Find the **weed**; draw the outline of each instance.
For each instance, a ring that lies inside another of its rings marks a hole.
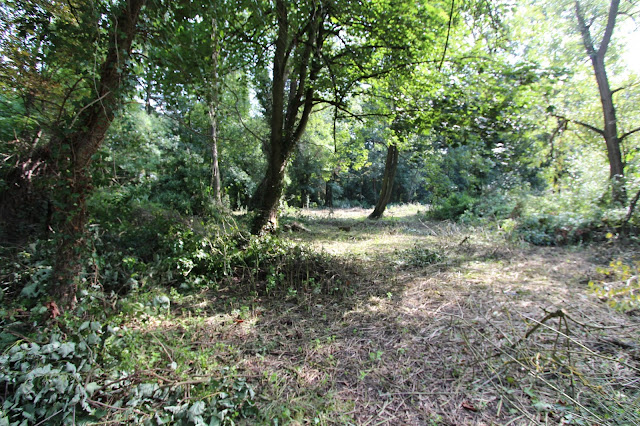
[[[588,285],[591,292],[602,300],[606,301],[609,306],[617,310],[625,312],[640,308],[640,285],[638,277],[640,276],[640,261],[636,261],[629,263],[624,262],[621,260],[613,260],[607,268],[598,268],[597,272],[604,275],[607,281],[590,281]]]
[[[380,362],[384,353],[383,351],[379,350],[378,351],[372,352],[369,353],[369,359],[373,362]]]
[[[404,264],[415,267],[421,267],[430,265],[434,263],[440,262],[443,260],[443,256],[439,253],[428,248],[415,245],[414,247],[400,251],[395,251],[393,256],[397,259],[395,263],[402,265]]]

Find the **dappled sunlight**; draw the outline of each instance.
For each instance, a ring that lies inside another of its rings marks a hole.
[[[156,341],[176,336],[195,351],[209,351],[195,364],[205,372],[223,363],[233,365],[236,373],[249,379],[266,401],[261,407],[273,416],[304,424],[311,414],[328,422],[365,424],[375,422],[394,424],[484,424],[517,422],[523,418],[540,419],[527,389],[534,389],[542,395],[551,392],[536,371],[553,368],[555,323],[539,331],[532,328],[548,314],[562,310],[580,323],[605,324],[628,321],[609,311],[586,291],[585,281],[595,270],[596,249],[539,248],[503,240],[500,235],[483,229],[470,229],[449,223],[424,222],[403,210],[406,215],[391,224],[351,222],[348,232],[339,229],[343,222],[329,221],[322,215],[305,219],[310,232],[285,234],[289,238],[321,249],[350,265],[341,275],[341,294],[303,294],[281,298],[265,295],[249,297],[205,291],[172,304],[172,315],[160,312],[133,320],[128,326],[148,335],[160,353],[172,354],[175,349]],[[585,332],[571,337],[582,345],[600,339]],[[521,353],[522,368],[511,368],[512,358]],[[343,214],[355,216],[363,211],[353,209]],[[536,349],[543,360],[535,361]]]

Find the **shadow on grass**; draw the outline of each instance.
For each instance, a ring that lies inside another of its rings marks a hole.
[[[203,363],[233,366],[237,375],[247,378],[257,389],[260,417],[251,422],[270,424],[277,418],[279,423],[360,424],[476,424],[537,422],[563,418],[569,410],[541,404],[556,403],[548,387],[541,385],[534,370],[511,371],[508,346],[525,335],[529,326],[522,318],[541,318],[550,303],[564,303],[568,308],[602,310],[585,302],[573,283],[587,264],[567,250],[512,247],[500,242],[489,242],[465,229],[449,224],[428,223],[429,233],[412,234],[412,226],[421,222],[411,217],[388,224],[383,221],[371,225],[363,219],[345,218],[307,219],[304,223],[313,232],[290,235],[295,241],[337,243],[351,233],[371,257],[350,255],[348,245],[325,259],[323,274],[339,275],[337,290],[332,293],[307,291],[264,293],[267,283],[264,277],[247,275],[223,282],[218,290],[184,296],[173,305],[172,324],[158,325],[168,341],[180,341],[192,351],[206,353]],[[442,251],[442,259],[432,264],[412,265],[411,247],[435,247]],[[551,354],[547,336],[527,347]],[[350,226],[350,231],[334,230],[341,226]],[[372,239],[383,239],[373,249]]]

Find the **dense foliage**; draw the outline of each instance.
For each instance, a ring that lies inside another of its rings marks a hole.
[[[72,1],[10,1],[0,5],[0,297],[0,425],[64,423],[91,421],[191,424],[233,424],[241,418],[259,418],[253,388],[225,362],[208,364],[186,347],[171,353],[153,333],[120,326],[131,321],[161,322],[174,303],[196,293],[280,299],[310,307],[321,297],[340,298],[349,293],[348,267],[327,253],[289,241],[261,222],[298,208],[344,208],[406,203],[424,204],[419,220],[456,221],[493,230],[508,240],[541,245],[564,245],[625,239],[636,244],[640,217],[636,205],[640,197],[638,75],[625,64],[626,17],[638,13],[636,1],[533,2],[441,1],[313,1],[295,6],[283,1],[170,2],[161,0]],[[610,134],[599,71],[606,55],[619,130]],[[397,254],[413,267],[441,262],[441,252],[417,247]],[[595,282],[594,292],[623,300],[611,304],[627,309],[638,306],[632,289],[605,289]],[[631,281],[638,271],[614,262],[606,273]],[[616,167],[611,151],[614,141],[621,154]],[[593,40],[607,44],[595,55]],[[287,219],[289,229],[305,226]],[[585,52],[595,66],[584,65]]]

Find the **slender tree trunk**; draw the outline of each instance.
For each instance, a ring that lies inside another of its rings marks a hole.
[[[212,162],[211,166],[212,170],[211,182],[211,186],[215,202],[220,205],[222,203],[221,196],[221,182],[218,157],[218,129],[217,106],[211,105],[209,111],[211,127],[211,150]]]
[[[332,208],[333,206],[333,182],[334,182],[333,178],[326,182],[325,187],[325,195],[324,206],[327,207]]]
[[[379,198],[374,210],[368,217],[370,219],[378,219],[382,217],[387,205],[391,198],[393,186],[398,164],[399,151],[395,144],[389,144],[385,165],[385,170]]]
[[[115,110],[122,104],[122,95],[117,93],[122,85],[124,63],[129,57],[133,40],[136,34],[139,14],[146,0],[128,0],[116,18],[111,28],[110,43],[106,56],[101,68],[98,90],[94,99],[78,118],[78,122],[68,136],[60,136],[51,144],[55,153],[53,159],[61,166],[59,184],[56,190],[58,210],[55,214],[59,237],[54,268],[54,277],[57,285],[50,292],[61,308],[70,308],[75,305],[77,286],[82,268],[80,258],[84,243],[83,239],[86,220],[86,199],[91,189],[91,181],[89,170],[91,159],[104,140],[107,131],[113,121]]]
[[[211,128],[211,140],[212,170],[211,183],[214,199],[219,205],[222,203],[221,196],[221,182],[218,157],[218,119],[219,97],[219,71],[218,73],[220,51],[217,27],[217,21],[215,17],[212,18],[212,40],[213,54],[212,52],[211,98],[209,108],[209,112]]]
[[[152,76],[151,65],[148,66],[147,73],[145,91],[145,108],[147,115],[151,115],[153,111],[153,108],[151,104],[152,96]]]
[[[602,135],[605,140],[610,168],[610,177],[612,184],[612,194],[615,201],[626,202],[626,191],[624,185],[624,164],[622,160],[617,124],[616,110],[613,101],[613,94],[608,79],[605,63],[605,58],[614,28],[619,6],[620,0],[611,0],[607,25],[599,49],[595,49],[589,26],[586,20],[579,1],[575,1],[575,11],[585,50],[591,61],[598,87],[601,101],[604,125],[603,130],[593,129]]]

